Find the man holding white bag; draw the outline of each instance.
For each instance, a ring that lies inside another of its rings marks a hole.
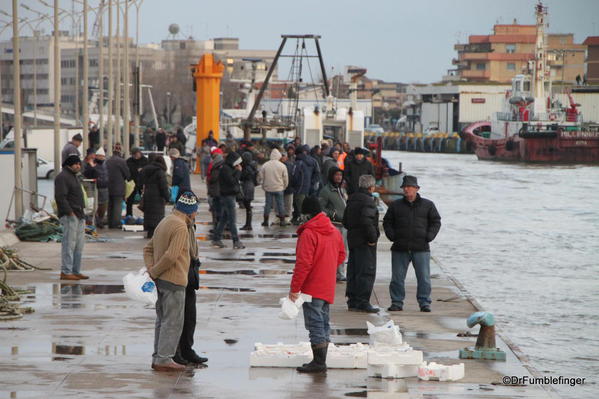
[[[182,332],[184,321],[185,300],[190,262],[190,242],[191,238],[187,227],[194,224],[198,208],[197,198],[190,192],[184,192],[177,201],[173,213],[163,219],[156,228],[153,237],[144,248],[144,260],[150,276],[155,281],[158,294],[156,305],[156,316],[154,348],[152,368],[157,371],[180,371],[186,367],[173,361]]]
[[[296,262],[290,288],[289,298],[293,303],[298,299],[301,293],[312,295],[312,301],[303,303],[303,307],[305,326],[308,331],[313,355],[313,360],[296,369],[300,372],[311,373],[325,372],[327,368],[326,363],[327,351],[330,338],[329,315],[329,305],[334,302],[337,266],[345,260],[345,250],[342,236],[332,224],[328,217],[322,212],[318,198],[314,197],[308,197],[303,201],[301,212],[308,216],[308,220],[297,229],[298,239],[296,246]]]

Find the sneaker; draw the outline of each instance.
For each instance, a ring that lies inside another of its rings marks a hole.
[[[225,244],[222,241],[218,240],[219,241],[212,241],[211,245],[213,249],[214,248],[225,248]]]
[[[233,249],[243,249],[246,247],[240,242],[242,241],[235,241],[233,244]]]
[[[420,307],[420,311],[423,312],[431,312],[431,307],[427,305]]]
[[[398,305],[393,304],[386,310],[391,311],[402,311],[403,309],[403,307]]]

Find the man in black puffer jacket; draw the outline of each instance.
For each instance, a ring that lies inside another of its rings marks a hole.
[[[359,190],[358,184],[360,176],[365,175],[370,175],[374,176],[375,172],[372,163],[365,158],[367,151],[359,147],[354,150],[354,158],[346,159],[345,163],[344,176],[347,182],[347,190],[349,195]]]
[[[404,192],[404,197],[392,203],[384,217],[383,225],[385,233],[389,240],[393,242],[392,250],[392,278],[389,289],[392,302],[389,311],[403,311],[403,303],[405,296],[405,278],[409,265],[412,261],[417,279],[417,298],[421,312],[431,312],[430,250],[429,243],[434,240],[441,227],[441,218],[433,202],[418,195],[419,186],[415,176],[405,176],[402,185]]]
[[[214,234],[212,243],[212,247],[217,248],[224,248],[225,246],[221,240],[224,227],[228,224],[233,242],[233,249],[241,249],[245,248],[239,239],[236,224],[236,198],[240,193],[240,186],[241,164],[242,160],[238,153],[231,151],[227,156],[218,177],[219,181],[220,197],[220,204],[221,208],[220,215]]]
[[[372,306],[370,300],[376,275],[376,244],[380,235],[378,227],[379,215],[375,201],[372,196],[375,186],[375,178],[370,175],[364,175],[359,178],[359,190],[353,194],[349,196],[343,218],[343,225],[347,230],[347,241],[349,249],[349,254],[347,266],[347,282],[346,293],[348,309],[352,311],[371,313],[376,313],[380,310]]]

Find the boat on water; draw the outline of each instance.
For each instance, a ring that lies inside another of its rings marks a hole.
[[[503,111],[495,114],[491,121],[476,122],[466,127],[462,132],[462,137],[473,144],[478,159],[485,160],[558,163],[599,163],[599,125],[582,124],[582,116],[571,94],[568,95],[570,106],[565,106],[558,100],[551,97],[551,83],[546,51],[545,36],[547,9],[539,2],[536,7],[537,33],[535,59],[531,67],[532,75],[518,75],[512,79],[512,88],[506,92],[505,102]]]

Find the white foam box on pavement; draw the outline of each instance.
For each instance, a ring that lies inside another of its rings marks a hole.
[[[124,224],[126,225],[122,225],[122,230],[128,232],[140,232],[144,231],[144,229],[143,225],[128,225]]]
[[[446,381],[456,381],[463,378],[465,374],[464,363],[461,363],[453,365],[443,365],[432,362],[427,365],[426,362],[418,368],[418,375],[419,379],[427,381],[431,380]]]
[[[335,345],[330,342],[328,349],[326,364],[328,368],[337,369],[366,369],[367,365],[367,353],[370,346],[359,343],[347,345]]]
[[[369,377],[388,378],[403,378],[414,377],[418,376],[419,369],[419,365],[408,365],[392,364],[386,363],[388,364],[368,364],[367,371]]]
[[[284,344],[280,343],[272,345],[266,345],[259,343],[255,343],[255,350],[250,355],[250,367],[276,367],[289,368],[298,367],[305,363],[309,362],[313,359],[310,342],[301,342],[298,344]],[[331,343],[328,348],[327,361],[327,367],[333,369],[366,369],[367,365],[367,353],[370,346],[359,343],[348,345],[341,345],[337,346]]]
[[[423,362],[423,352],[416,350],[403,350],[403,345],[396,350],[393,350],[393,347],[388,347],[384,349],[378,347],[368,350],[368,365],[383,365],[387,364],[394,365],[413,365],[420,366]]]
[[[305,363],[309,362],[313,359],[310,343],[306,342],[301,342],[298,344],[284,344],[280,343],[272,345],[266,345],[259,343],[255,343],[255,351],[251,352],[250,357],[250,367],[280,367],[289,368],[298,367]]]

